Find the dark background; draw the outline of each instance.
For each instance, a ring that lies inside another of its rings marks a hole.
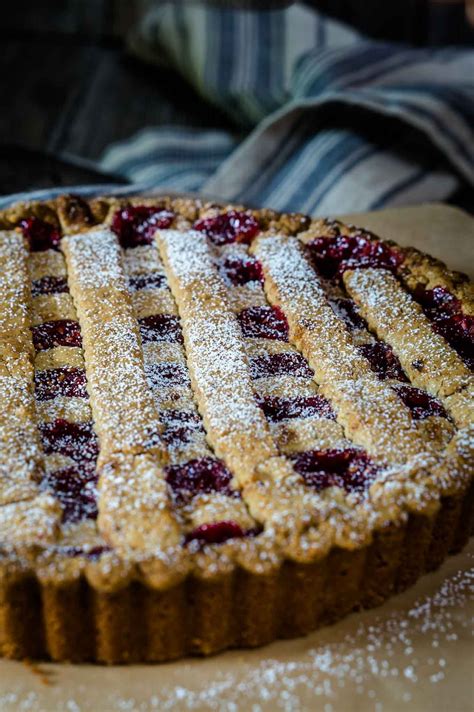
[[[209,107],[173,71],[147,66],[127,54],[124,39],[127,31],[149,4],[149,0],[15,0],[0,12],[0,82],[2,101],[0,116],[0,194],[36,188],[91,182],[124,182],[119,178],[99,174],[92,165],[111,142],[126,138],[144,126],[178,123],[204,127],[228,127],[228,119]],[[422,0],[320,0],[312,3],[375,37],[421,45],[456,43],[469,44],[474,38],[473,31],[465,20],[463,3],[429,3]],[[213,0],[216,5],[263,5],[249,0]],[[280,6],[290,3],[280,0],[266,0],[266,6]],[[452,198],[452,202],[463,205],[465,197],[460,193]]]

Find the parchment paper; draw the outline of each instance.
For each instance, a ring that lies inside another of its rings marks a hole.
[[[107,667],[43,664],[35,668],[19,662],[0,660],[0,710],[7,712],[34,710],[74,712],[82,710],[112,711],[185,710],[269,710],[321,710],[325,712],[389,712],[393,711],[470,712],[474,709],[474,650],[472,642],[474,607],[474,542],[473,538],[462,554],[448,559],[439,571],[422,578],[416,586],[377,609],[357,614],[302,639],[278,642],[258,650],[229,652],[207,659],[192,659],[154,666]],[[404,244],[412,244],[444,260],[454,268],[474,275],[474,221],[458,209],[435,205],[347,216],[350,221]]]

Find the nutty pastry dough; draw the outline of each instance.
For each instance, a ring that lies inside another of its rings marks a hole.
[[[463,547],[474,525],[473,329],[474,297],[470,281],[428,256],[340,223],[179,198],[61,198],[41,203],[18,204],[0,214],[0,653],[7,657],[118,663],[172,660],[187,654],[208,654],[231,647],[258,646],[279,637],[300,636],[357,608],[376,606]]]

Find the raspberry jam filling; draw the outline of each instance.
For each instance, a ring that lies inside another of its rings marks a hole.
[[[341,277],[345,271],[350,269],[376,267],[395,271],[402,262],[402,255],[379,240],[370,239],[366,234],[349,235],[338,235],[334,237],[323,237],[317,238],[308,243],[309,250],[315,267],[321,275],[328,278]]]
[[[208,218],[198,220],[194,223],[193,228],[198,231],[204,232],[211,241],[216,245],[222,245],[236,242],[250,243],[260,230],[259,222],[249,213],[242,211],[231,210],[223,214]]]
[[[297,377],[306,378],[308,379],[313,377],[314,373],[305,360],[299,353],[293,352],[284,352],[275,354],[266,354],[252,358],[250,364],[251,376],[255,379],[267,377],[287,375]]]
[[[137,291],[143,289],[149,289],[160,288],[164,284],[165,280],[164,275],[158,272],[153,272],[155,273],[151,273],[129,277],[129,286],[132,291]]]
[[[384,342],[378,341],[372,344],[364,344],[358,347],[360,351],[369,362],[372,370],[383,380],[388,379],[393,379],[401,381],[406,381],[408,380],[402,368],[398,358],[394,353],[391,347]]]
[[[296,455],[294,459],[294,468],[303,478],[306,484],[319,491],[331,487],[341,487],[347,492],[361,492],[371,484],[377,475],[377,468],[364,451],[349,448],[345,450],[311,450]]]
[[[239,493],[230,487],[232,476],[230,472],[220,460],[208,457],[191,460],[183,465],[173,465],[166,468],[166,478],[177,500],[182,503],[188,501],[198,494],[216,492],[229,496],[238,497]]]
[[[138,319],[143,343],[164,341],[178,343],[183,343],[183,337],[178,317],[168,314],[158,314]]]
[[[97,479],[95,474],[83,472],[75,467],[70,467],[48,473],[42,481],[42,486],[53,492],[63,508],[63,522],[73,523],[85,519],[95,519],[98,513],[96,497],[96,489]]]
[[[294,457],[294,468],[303,478],[306,484],[314,488],[318,491],[334,486],[342,488],[349,493],[363,491],[372,483],[377,474],[377,468],[364,451],[349,448],[345,450],[328,449],[319,451],[315,450],[301,453]]]
[[[420,304],[425,314],[432,322],[433,329],[442,336],[457,352],[470,368],[474,370],[474,316],[464,314],[462,310],[462,303],[444,287],[438,286],[427,291],[422,285],[418,285],[412,294]]]
[[[168,387],[189,385],[189,378],[186,367],[182,364],[174,362],[163,362],[156,364],[146,364],[145,369],[148,382],[151,388],[155,390]]]
[[[169,446],[185,444],[191,439],[193,434],[197,431],[202,431],[203,427],[199,416],[196,412],[190,411],[166,410],[161,413],[161,420],[164,425],[163,439]]]
[[[298,396],[290,398],[286,398],[270,396],[257,396],[257,401],[269,421],[274,422],[278,422],[287,419],[317,417],[335,419],[335,415],[328,400],[322,396],[316,395],[308,397]]]
[[[361,317],[357,310],[355,303],[352,299],[346,298],[338,298],[338,299],[329,300],[333,310],[340,319],[344,322],[348,329],[352,331],[356,329],[365,328],[366,324],[365,320]]]
[[[198,549],[208,544],[220,544],[232,539],[256,536],[261,530],[261,528],[254,528],[245,530],[236,522],[231,520],[214,523],[204,524],[198,527],[186,535],[185,540],[185,544],[191,544],[192,548]]]
[[[238,315],[238,317],[244,337],[273,339],[276,340],[288,341],[289,328],[287,320],[282,310],[278,307],[265,307],[255,306],[242,310]]]
[[[449,418],[442,404],[435,398],[422,390],[412,386],[396,385],[393,388],[402,401],[409,409],[414,419],[419,420],[432,416]]]
[[[264,279],[261,263],[254,257],[249,256],[240,258],[229,257],[225,259],[222,266],[222,270],[224,274],[234,286],[241,286],[253,281],[263,283]]]
[[[86,375],[84,369],[73,367],[63,367],[61,368],[49,369],[36,372],[34,377],[35,383],[35,395],[37,400],[42,401],[50,400],[58,396],[88,398],[86,387]]]
[[[49,423],[42,423],[39,427],[41,434],[43,449],[46,454],[55,453],[59,453],[70,457],[83,465],[86,470],[90,469],[90,465],[95,463],[98,455],[98,441],[91,422],[74,423],[61,419],[57,419]]]
[[[69,288],[66,279],[62,277],[46,276],[38,280],[34,280],[32,283],[32,288],[31,292],[33,297],[46,294],[63,293],[69,293]]]
[[[129,248],[151,244],[153,240],[156,230],[169,228],[171,225],[175,216],[173,212],[162,208],[158,206],[145,206],[129,206],[117,211],[112,219],[111,228],[118,237],[122,247]]]
[[[19,224],[24,236],[28,239],[31,252],[45,251],[49,249],[58,250],[61,237],[60,230],[55,226],[36,217],[32,217],[21,220]]]
[[[45,322],[32,328],[33,343],[36,351],[44,350],[59,346],[74,347],[80,347],[82,343],[80,326],[77,321],[64,319],[60,320]]]

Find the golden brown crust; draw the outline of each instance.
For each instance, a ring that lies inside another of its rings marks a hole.
[[[207,654],[230,647],[260,645],[276,638],[303,634],[356,608],[376,606],[393,593],[412,584],[420,574],[437,566],[450,551],[457,551],[464,544],[474,520],[474,489],[472,483],[472,431],[464,427],[440,456],[432,457],[423,449],[409,448],[413,459],[371,486],[373,509],[361,509],[357,502],[337,495],[333,488],[318,496],[317,519],[295,534],[293,542],[266,531],[254,539],[233,541],[190,556],[158,558],[145,550],[157,531],[141,530],[134,515],[117,525],[113,515],[118,501],[130,491],[117,491],[116,470],[132,477],[140,471],[135,462],[117,463],[112,453],[105,459],[114,476],[103,475],[102,486],[109,482],[112,506],[99,514],[99,527],[119,550],[90,556],[66,554],[67,541],[54,541],[58,506],[47,496],[38,504],[45,537],[53,547],[16,547],[12,539],[0,558],[0,652],[7,657],[36,657],[75,661],[128,662],[169,660],[190,653]],[[18,205],[0,213],[0,226],[10,229],[27,216],[35,216],[61,227],[69,235],[85,233],[98,224],[109,223],[117,207],[129,204],[159,205],[176,213],[173,228],[187,230],[196,219],[221,213],[222,206],[186,198],[98,198],[86,200],[62,196],[54,201]],[[286,472],[278,452],[301,452],[310,444],[342,442],[339,426],[328,419],[310,433],[304,423],[271,428],[270,439],[277,444],[274,457],[267,458],[243,495],[255,519],[264,521],[270,502],[275,502],[275,480],[284,501],[286,478],[289,492],[297,488]],[[405,258],[399,277],[410,290],[418,284],[447,286],[462,301],[466,313],[473,313],[474,302],[469,281],[428,256],[399,246]],[[303,243],[318,235],[350,234],[355,229],[298,215],[280,215],[271,210],[253,211],[267,235],[299,236]],[[189,530],[208,520],[205,496],[192,511],[181,511],[179,525],[170,514],[159,533],[175,553],[179,527]],[[176,344],[149,344],[142,351],[146,363],[157,364],[183,358]],[[41,253],[32,253],[29,266],[34,278],[66,272],[54,252],[46,265]],[[132,307],[137,318],[162,312],[156,300],[170,298],[158,295],[134,297]],[[138,250],[132,261],[126,256],[123,268],[128,275],[146,273],[152,258],[144,249],[142,262]],[[230,295],[229,311],[260,303],[258,295],[235,289]],[[39,323],[66,308],[45,300],[36,306]],[[221,511],[244,524],[240,500],[228,500]],[[104,541],[85,527],[84,538],[102,548]],[[279,393],[279,383],[261,382],[262,393]],[[466,413],[470,397],[463,391],[466,403],[445,404]],[[146,525],[150,494],[144,491],[142,513]],[[432,437],[420,428],[413,442]],[[42,406],[43,421],[57,416]],[[170,301],[163,303],[163,313],[173,313]],[[185,388],[174,398],[190,398]],[[259,348],[254,339],[246,355]],[[46,368],[46,355],[36,355]],[[140,465],[154,469],[155,461]],[[329,524],[337,514],[338,526]],[[165,485],[160,472],[156,480]],[[146,487],[147,480],[136,483]]]
[[[247,572],[240,568],[210,583],[190,577],[165,591],[155,590],[139,580],[110,593],[94,590],[85,578],[77,578],[63,584],[52,582],[41,585],[33,574],[25,570],[4,574],[0,588],[0,643],[2,654],[9,658],[49,659],[60,662],[95,662],[111,664],[167,661],[191,654],[206,655],[235,647],[257,647],[278,638],[288,638],[304,635],[323,625],[337,620],[353,610],[378,606],[389,597],[413,584],[420,575],[437,567],[448,553],[457,553],[467,541],[466,515],[474,516],[472,490],[456,497],[443,498],[438,514],[429,517],[411,515],[404,525],[391,527],[378,534],[370,546],[353,552],[335,549],[325,559],[309,564],[285,562],[279,570],[262,575]]]

